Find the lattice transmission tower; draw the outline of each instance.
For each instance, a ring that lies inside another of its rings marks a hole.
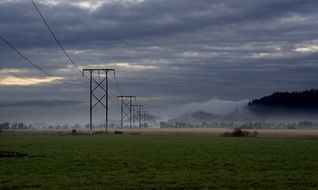
[[[102,105],[103,108],[105,108],[105,131],[107,134],[108,130],[108,114],[109,110],[108,101],[108,94],[109,96],[108,89],[108,73],[112,71],[115,75],[115,69],[83,69],[83,74],[84,76],[86,71],[87,72],[89,73],[90,101],[90,134],[92,134],[93,122],[93,109],[98,105]],[[102,92],[101,98],[98,94],[98,90]]]
[[[123,124],[125,119],[127,118],[129,121],[129,127],[131,130],[132,126],[132,104],[133,100],[136,100],[136,96],[117,96],[117,100],[118,98],[121,102],[121,127],[122,129],[124,124]]]
[[[137,121],[138,119],[139,123],[139,128],[141,128],[142,112],[142,107],[143,109],[144,105],[132,105],[133,121],[133,127],[135,123],[135,121]]]

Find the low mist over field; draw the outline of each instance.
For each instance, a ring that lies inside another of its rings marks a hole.
[[[237,128],[235,127],[255,128],[318,128],[318,90],[313,89],[311,90],[296,92],[276,92],[270,95],[257,99],[236,101],[222,100],[214,98],[206,102],[192,103],[172,109],[164,115],[159,116],[153,115],[149,115],[145,118],[139,121],[144,121],[142,125],[138,125],[139,119],[133,119],[133,128],[140,128],[141,126],[145,128],[195,128]],[[29,124],[19,123],[12,123],[10,128],[10,123],[4,123],[0,125],[1,129],[70,129],[77,129],[88,128],[88,124],[78,123],[57,123],[38,122]],[[121,123],[120,119],[110,119],[110,128],[119,128]],[[105,128],[105,120],[94,122],[94,128]],[[123,120],[124,127],[130,128],[129,120]],[[41,104],[44,108],[48,106],[39,102],[35,102],[32,104]],[[12,105],[8,103],[1,105],[4,107]]]

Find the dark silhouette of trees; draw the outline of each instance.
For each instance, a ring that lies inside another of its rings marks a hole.
[[[203,122],[199,123],[179,122],[160,122],[160,128],[219,128],[236,129],[234,128],[243,129],[316,129],[318,126],[318,122],[307,121],[303,121],[285,122],[273,121],[269,122],[265,121],[246,121],[244,122]]]
[[[305,109],[318,110],[318,89],[312,89],[310,90],[303,91],[299,92],[298,91],[290,92],[276,92],[269,96],[265,96],[259,99],[256,99],[248,103],[249,106],[267,106],[284,108],[293,109]]]
[[[29,126],[23,123],[14,123],[11,125],[11,129],[28,129],[32,127],[30,126]]]
[[[10,123],[8,122],[4,122],[6,123],[1,123],[0,126],[0,130],[6,130],[10,129]]]

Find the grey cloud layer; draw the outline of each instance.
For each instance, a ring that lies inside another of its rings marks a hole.
[[[9,103],[7,102],[0,103],[0,107],[50,107],[67,106],[73,106],[82,104],[85,103],[81,101],[65,100],[48,100],[46,101],[30,101],[12,102]]]
[[[92,65],[108,65],[116,68],[119,81],[126,93],[141,96],[149,106],[158,109],[190,102],[206,101],[213,97],[236,100],[248,99],[270,93],[277,90],[295,90],[315,87],[318,82],[317,51],[304,53],[295,51],[299,46],[318,45],[318,2],[314,0],[231,0],[196,0],[148,0],[139,2],[125,1],[109,1],[96,9],[83,9],[64,0],[55,5],[50,5],[42,1],[39,6],[47,20],[66,48],[81,67]],[[54,74],[81,79],[72,68],[66,68],[69,63],[64,57],[47,31],[29,1],[5,1],[0,4],[0,33],[5,36],[32,59]],[[37,93],[27,92],[28,96],[40,100],[43,94],[59,98],[68,98],[73,95],[75,99],[86,100],[85,88],[71,87],[60,85],[49,91],[42,87],[36,88]],[[1,66],[8,68],[20,68],[22,73],[28,75],[40,75],[21,60],[2,45],[0,45]],[[2,93],[18,97],[18,92],[24,90],[6,86]],[[116,65],[116,63],[125,63],[132,66],[154,66],[149,69],[133,69]],[[118,92],[113,89],[112,94],[117,96]],[[0,94],[1,100],[7,97]]]

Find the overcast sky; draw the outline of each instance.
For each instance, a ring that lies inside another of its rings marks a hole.
[[[75,1],[35,0],[43,15],[64,47],[80,68],[115,68],[118,82],[124,94],[137,96],[137,103],[144,104],[150,112],[165,117],[172,115],[176,108],[197,103],[210,102],[217,99],[237,102],[267,95],[275,91],[298,90],[316,88],[318,83],[318,0],[161,0],[133,0]],[[2,71],[0,78],[0,121],[19,121],[34,122],[41,121],[54,123],[81,123],[89,121],[88,108],[89,92],[81,75],[64,55],[46,28],[29,0],[0,0],[0,33],[28,58],[39,65],[47,72],[58,78],[52,78],[44,75],[18,56],[0,40],[0,65],[8,71],[27,77],[32,80],[21,79]],[[119,119],[116,96],[120,94],[110,73],[111,118]],[[95,120],[102,120],[102,112]],[[69,86],[65,81],[75,83]]]

